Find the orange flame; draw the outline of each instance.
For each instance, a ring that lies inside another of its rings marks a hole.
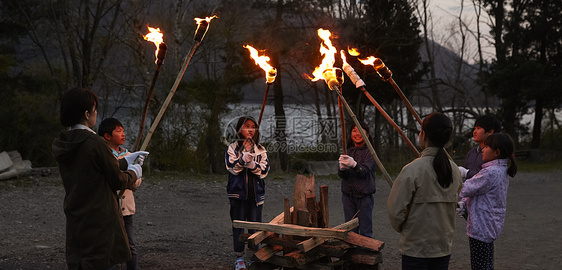
[[[352,56],[359,56],[360,54],[358,50],[359,49],[353,48],[349,48],[348,46],[348,53]]]
[[[330,39],[331,33],[329,30],[325,30],[321,28],[318,31],[318,35],[323,41],[320,46],[320,52],[324,57],[320,66],[316,67],[313,73],[314,78],[309,78],[313,81],[317,81],[321,79],[324,79],[323,75],[324,71],[328,69],[332,69],[335,62],[335,54],[337,53],[337,49],[333,46]]]
[[[153,28],[147,25],[147,27],[149,31],[150,32],[142,37],[146,40],[154,43],[156,47],[155,54],[156,58],[155,63],[157,63],[158,59],[159,45],[164,42],[163,41],[163,34],[160,30],[159,28]]]
[[[266,75],[266,83],[273,83],[275,79],[277,73],[276,69],[267,63],[270,59],[269,57],[264,55],[260,56],[259,57],[258,52],[256,49],[249,45],[244,45],[243,47],[249,50],[251,56],[254,60],[256,64],[257,65],[258,65],[265,71]]]
[[[366,65],[370,65],[374,66],[374,62],[375,62],[377,58],[373,56],[370,56],[366,59],[358,59],[362,64]]]
[[[206,21],[208,23],[214,18],[219,18],[215,15],[212,15],[214,16],[203,18],[205,19],[199,18],[194,18],[194,19],[198,25],[202,23],[202,21]]]
[[[347,63],[345,53],[345,51],[344,50],[340,50],[340,54],[343,62],[344,67]]]

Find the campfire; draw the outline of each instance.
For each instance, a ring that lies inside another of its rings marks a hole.
[[[254,269],[272,269],[276,267],[283,267],[299,269],[354,269],[358,267],[367,267],[378,270],[378,266],[382,261],[382,254],[380,253],[384,246],[384,242],[355,233],[350,231],[359,225],[357,218],[332,228],[328,227],[329,221],[328,186],[323,185],[319,187],[320,200],[316,200],[314,176],[307,177],[302,175],[297,175],[295,182],[293,197],[293,206],[291,207],[289,198],[284,198],[284,212],[277,216],[268,223],[250,222],[235,220],[232,225],[236,228],[254,229],[259,231],[251,235],[247,234],[242,236],[243,240],[255,245],[262,244],[261,248],[254,254],[258,260]]]

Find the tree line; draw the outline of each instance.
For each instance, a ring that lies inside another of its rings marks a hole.
[[[263,71],[256,66],[242,46],[248,44],[265,51],[278,71],[268,102],[274,109],[273,141],[284,144],[289,140],[287,102],[300,104],[314,113],[318,120],[337,117],[337,99],[323,82],[312,82],[307,77],[320,62],[318,28],[329,29],[334,35],[332,41],[338,49],[357,48],[363,57],[373,55],[383,60],[404,92],[418,108],[426,107],[452,115],[456,128],[452,149],[461,155],[470,147],[471,127],[464,124],[482,114],[493,114],[502,120],[505,130],[517,140],[520,148],[560,147],[556,138],[561,129],[556,114],[560,108],[560,95],[555,94],[561,79],[561,4],[556,1],[523,0],[503,1],[479,0],[459,0],[461,11],[447,33],[435,33],[433,13],[429,8],[430,0],[312,1],[266,0],[244,1],[201,1],[197,0],[141,1],[101,0],[96,2],[60,0],[1,0],[1,21],[0,90],[0,150],[17,150],[36,166],[51,166],[55,164],[50,154],[51,142],[61,129],[58,119],[59,101],[65,91],[74,86],[91,87],[100,97],[99,119],[117,116],[128,126],[137,127],[154,71],[154,47],[142,38],[148,26],[161,28],[168,49],[149,109],[148,123],[154,119],[176,77],[184,57],[194,44],[195,18],[217,15],[194,57],[150,144],[152,169],[192,171],[198,173],[224,173],[223,120],[233,113],[231,108],[243,101],[243,90],[264,78]],[[406,149],[399,136],[361,92],[348,82],[343,84],[343,93],[359,118],[374,127],[376,150],[386,159],[395,158],[396,149]],[[388,83],[381,80],[372,67],[363,65],[354,57],[347,57],[348,61],[365,82],[370,93],[414,142],[419,129],[414,118],[406,113],[402,102]],[[294,168],[296,161],[304,159],[334,159],[338,153],[290,153],[280,150],[270,155],[276,167],[285,171]],[[463,10],[473,12],[480,23],[473,27],[463,16]],[[520,118],[534,111],[533,129],[529,130]],[[482,47],[492,45],[496,55],[487,58]],[[446,62],[436,48],[446,47],[450,53]],[[138,130],[127,130],[128,141],[135,141]],[[489,24],[491,33],[481,31],[481,24]],[[528,143],[523,138],[528,135],[532,138]]]

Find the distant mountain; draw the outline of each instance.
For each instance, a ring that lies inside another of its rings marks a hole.
[[[437,97],[442,106],[446,107],[455,106],[480,107],[493,106],[497,106],[498,102],[496,98],[486,96],[482,90],[482,87],[476,83],[478,76],[478,65],[469,63],[461,58],[458,54],[436,42],[430,41],[429,46],[429,51],[424,43],[420,49],[420,54],[424,62],[429,61],[428,52],[431,54],[434,60],[435,79],[431,79],[428,73],[424,78],[425,82],[420,85],[416,100],[420,101],[422,106],[431,106],[431,102]],[[432,93],[432,85],[437,85],[437,91]]]

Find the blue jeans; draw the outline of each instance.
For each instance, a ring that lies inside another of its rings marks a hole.
[[[134,239],[133,215],[129,215],[127,216],[123,216],[123,219],[125,228],[129,243],[130,251],[132,256],[131,260],[127,261],[126,266],[127,264],[127,270],[140,270],[140,269],[138,265],[138,258],[136,245]]]
[[[402,270],[447,270],[449,265],[450,255],[434,258],[419,258],[402,255]]]
[[[372,215],[373,208],[374,204],[374,195],[369,195],[362,198],[357,198],[343,194],[342,195],[342,203],[344,212],[345,222],[351,220],[354,216],[359,218],[359,226],[353,229],[352,231],[361,235],[372,238],[373,234]]]
[[[263,204],[258,206],[256,204],[254,201],[230,199],[230,216],[232,221],[235,220],[258,222],[262,222],[262,212]],[[236,228],[232,227],[234,252],[235,252],[236,256],[242,256],[244,251],[245,246],[244,242],[240,241],[240,237],[244,232],[244,228]],[[256,230],[248,230],[248,233],[253,234]],[[256,249],[255,245],[248,248]]]

